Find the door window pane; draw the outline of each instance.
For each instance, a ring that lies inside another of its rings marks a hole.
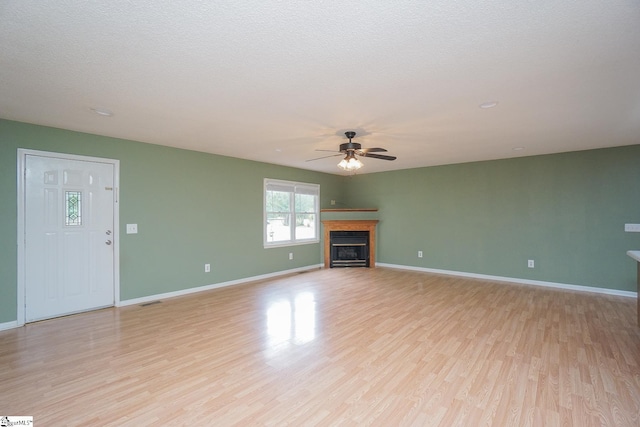
[[[82,193],[78,191],[65,191],[65,225],[70,226],[78,226],[82,225]]]

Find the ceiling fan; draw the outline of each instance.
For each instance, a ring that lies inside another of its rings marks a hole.
[[[374,153],[387,152],[387,150],[383,148],[362,148],[360,143],[351,142],[357,133],[353,131],[348,131],[344,133],[349,140],[350,141],[339,145],[339,153],[331,155],[307,160],[310,161],[331,157],[345,155],[341,162],[337,165],[341,168],[347,171],[354,171],[361,168],[363,164],[356,156],[366,157],[392,161],[397,158],[394,156],[383,155]],[[318,151],[329,151],[334,152],[333,150],[315,150]]]

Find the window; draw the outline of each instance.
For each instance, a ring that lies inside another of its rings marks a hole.
[[[264,179],[264,243],[265,247],[319,242],[319,228],[318,224],[319,214],[319,199],[320,185]]]

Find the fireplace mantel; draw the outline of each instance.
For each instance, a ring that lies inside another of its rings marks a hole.
[[[324,227],[324,268],[330,268],[330,231],[369,231],[369,265],[371,268],[375,267],[375,231],[378,220],[323,220],[322,223]]]

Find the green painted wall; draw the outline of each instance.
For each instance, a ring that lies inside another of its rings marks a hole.
[[[344,177],[207,154],[15,122],[0,120],[0,219],[0,323],[16,321],[17,239],[17,148],[23,148],[120,159],[120,230],[121,296],[123,300],[271,273],[323,262],[320,244],[264,249],[262,245],[262,189],[264,177],[321,184],[321,208],[346,207],[378,208],[377,262],[635,291],[635,262],[625,254],[628,249],[640,249],[640,233],[623,233],[623,223],[640,223],[640,145],[626,147],[444,166]],[[138,223],[139,235],[127,235],[124,229],[126,223]],[[536,269],[526,268],[526,259],[536,260]],[[203,273],[203,263],[212,263],[212,273]],[[424,251],[423,259],[417,259],[417,250]],[[293,251],[296,257],[289,262],[287,254]],[[323,214],[323,219],[334,219],[331,214]]]
[[[377,262],[606,288],[630,291],[636,291],[636,263],[625,254],[628,249],[640,249],[640,233],[624,233],[624,223],[640,223],[640,145],[626,147],[415,169],[355,176],[348,180],[346,198],[352,206],[379,207]],[[535,259],[536,269],[527,268],[527,259]],[[423,250],[423,259],[417,258],[417,250]]]
[[[322,263],[320,244],[264,249],[262,238],[262,200],[263,178],[268,178],[317,183],[321,185],[321,207],[330,207],[330,199],[343,199],[342,177],[232,158],[15,122],[0,120],[0,217],[0,323],[16,320],[17,276],[17,149],[21,148],[120,159],[120,267],[121,299],[124,300],[287,270]],[[127,223],[138,223],[139,235],[127,235],[124,230]],[[212,273],[204,273],[204,263],[211,263]],[[294,261],[288,261],[288,252],[294,252]]]

